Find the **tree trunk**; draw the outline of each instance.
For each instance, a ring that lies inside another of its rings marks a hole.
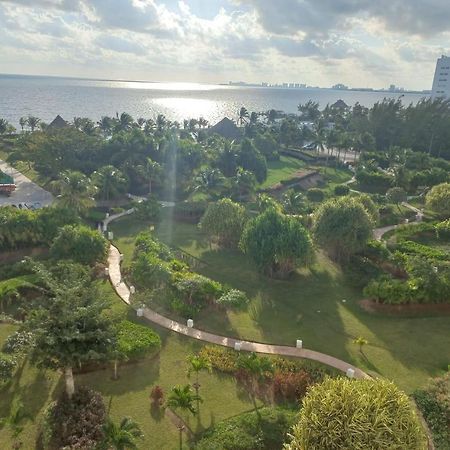
[[[152,191],[152,181],[153,180],[149,179],[149,189],[148,191],[150,195]]]
[[[116,358],[114,361],[114,376],[113,374],[114,380],[116,380],[118,379],[118,361]]]
[[[66,367],[64,371],[66,387],[66,392],[69,398],[70,399],[71,399],[75,391],[74,379],[73,374],[72,367]]]

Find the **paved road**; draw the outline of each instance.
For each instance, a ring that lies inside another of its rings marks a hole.
[[[14,168],[9,165],[0,159],[0,170],[9,175],[13,176],[16,185],[16,189],[10,196],[0,195],[0,206],[24,204],[30,204],[39,203],[43,206],[49,206],[53,201],[53,197],[50,193],[39,186]]]
[[[267,344],[242,340],[224,336],[217,335],[191,327],[184,325],[162,315],[148,308],[144,308],[142,312],[144,318],[165,328],[188,337],[202,341],[231,348],[235,348],[235,344],[239,343],[241,350],[260,353],[295,357],[313,360],[335,368],[345,373],[349,369],[353,369],[355,378],[369,378],[369,376],[362,370],[343,361],[328,355],[304,348],[300,349],[295,347]],[[118,249],[111,244],[108,257],[109,276],[112,285],[121,299],[126,303],[130,305],[130,290],[122,278],[120,266],[121,259],[121,255]]]

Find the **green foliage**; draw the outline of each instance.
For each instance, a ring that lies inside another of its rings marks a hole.
[[[184,386],[174,386],[168,396],[167,403],[168,406],[175,409],[179,409],[183,411],[188,411],[195,415],[198,411],[194,406],[194,402],[201,402],[203,401],[200,396],[193,391],[191,386],[189,384]]]
[[[254,139],[254,144],[257,149],[268,161],[276,161],[280,159],[280,156],[278,150],[278,145],[275,140],[270,134],[266,133],[262,135],[258,133]]]
[[[51,246],[50,251],[51,256],[57,260],[64,259],[70,259],[78,263],[88,265],[93,265],[97,262],[105,262],[108,249],[108,241],[97,231],[82,225],[66,225],[60,229]]]
[[[103,448],[112,448],[116,450],[134,449],[138,449],[136,442],[137,438],[142,438],[143,435],[137,422],[128,417],[124,417],[118,425],[110,418],[106,418],[106,422],[103,426],[104,439],[102,443]]]
[[[388,202],[393,203],[398,205],[399,204],[406,201],[407,199],[407,195],[404,189],[400,187],[394,187],[389,189],[386,193],[386,198]]]
[[[447,219],[450,215],[450,183],[443,183],[433,187],[426,195],[426,205],[431,209],[437,213]]]
[[[432,434],[433,440],[436,450],[450,450],[450,372],[443,376],[435,378],[431,380],[428,386],[423,389],[415,391],[413,395],[416,402]]]
[[[393,181],[393,177],[378,171],[371,171],[363,169],[358,169],[355,176],[358,183],[361,187],[371,192],[384,192],[388,190],[392,185]]]
[[[56,235],[61,227],[70,224],[77,223],[78,219],[72,210],[56,208],[44,208],[34,211],[9,207],[2,207],[0,210],[0,249],[4,251],[25,247],[30,247],[42,245],[48,246]]]
[[[83,387],[80,387],[70,400],[65,392],[59,397],[57,401],[49,406],[45,415],[45,428],[48,442],[51,448],[65,448],[74,449],[95,448],[104,439],[103,425],[106,419],[106,409],[102,397],[99,393]]]
[[[238,356],[237,352],[222,347],[216,346],[212,346],[206,345],[200,350],[199,355],[209,361],[214,369],[224,373],[228,373],[230,374],[235,373],[238,367],[237,364]]]
[[[19,354],[19,355],[28,351],[34,343],[34,337],[32,332],[22,331],[16,331],[7,337],[4,343],[2,348],[3,352],[10,354]]]
[[[169,261],[173,258],[172,254],[170,250],[166,245],[155,238],[152,233],[148,231],[145,231],[138,234],[135,240],[135,247],[134,256],[136,256],[140,253],[148,253],[153,255],[165,261]]]
[[[121,171],[112,165],[108,165],[100,168],[92,174],[92,183],[96,186],[97,190],[96,194],[100,199],[108,201],[118,197],[125,192],[128,184],[127,180]]]
[[[134,258],[131,267],[132,278],[135,285],[141,288],[155,288],[167,285],[171,281],[172,275],[172,268],[170,263],[159,258],[155,254],[140,252]]]
[[[244,139],[241,144],[237,154],[237,161],[239,166],[240,166],[245,170],[251,171],[255,175],[257,182],[262,183],[267,177],[267,166],[266,159],[260,152],[253,144],[249,139]]]
[[[307,265],[311,261],[313,254],[312,244],[308,233],[298,219],[294,217],[285,215],[271,208],[248,222],[245,228],[240,242],[240,246],[243,251],[252,258],[260,270],[271,276],[278,275],[284,278],[297,267]]]
[[[435,226],[436,234],[439,239],[442,238],[450,238],[450,219],[448,219],[443,221],[436,224]]]
[[[138,219],[146,221],[150,221],[154,223],[159,223],[161,219],[161,210],[162,208],[160,204],[157,200],[155,196],[151,195],[147,199],[141,202],[138,202],[134,205],[135,215]]]
[[[263,408],[259,410],[259,416],[253,412],[244,414],[218,423],[211,429],[206,431],[199,442],[195,445],[197,450],[272,450],[280,447],[286,438],[288,430],[293,424],[296,418],[296,413],[290,410],[278,408]]]
[[[349,194],[350,190],[349,186],[344,184],[340,185],[336,185],[334,188],[334,194],[337,196],[344,196]]]
[[[309,190],[308,188],[306,195],[308,199],[309,200],[313,202],[321,202],[323,201],[325,197],[325,192],[318,188],[310,188]]]
[[[336,450],[341,449],[364,450],[370,449],[377,450],[423,450],[424,438],[420,423],[407,396],[402,392],[391,382],[383,380],[352,380],[340,378],[326,380],[322,383],[311,387],[303,401],[299,422],[293,427],[291,441],[283,447],[287,450],[318,449]]]
[[[374,225],[377,225],[380,219],[380,217],[379,208],[368,194],[360,194],[356,197],[353,197],[355,200],[362,204],[362,205],[371,218]]]
[[[161,347],[161,340],[158,334],[148,327],[125,320],[118,324],[117,331],[117,350],[128,359],[136,359],[143,358],[149,354],[159,351]]]
[[[209,205],[199,224],[201,228],[209,237],[217,242],[220,246],[227,247],[237,247],[240,238],[243,230],[246,219],[246,215],[245,208],[229,199],[222,199],[217,202]]]
[[[449,255],[444,251],[434,248],[412,241],[402,240],[395,246],[396,250],[406,254],[422,256],[429,259],[435,259],[444,261],[449,259]]]
[[[238,308],[236,309],[242,308],[248,305],[249,301],[247,295],[243,292],[236,289],[231,289],[225,293],[217,300],[217,304],[218,304],[226,308]]]
[[[12,377],[15,369],[17,365],[17,361],[15,357],[11,355],[3,353],[0,352],[0,381],[4,382],[10,380]]]
[[[314,216],[313,233],[318,244],[325,248],[325,249],[333,259],[342,262],[348,261],[351,255],[361,251],[366,247],[368,241],[372,235],[372,229],[373,223],[368,213],[358,200],[347,197],[330,200],[324,203],[319,207]]]

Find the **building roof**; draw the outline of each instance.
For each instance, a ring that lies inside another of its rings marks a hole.
[[[210,133],[214,133],[218,134],[223,137],[230,140],[239,140],[242,136],[242,132],[233,121],[226,117],[223,118],[223,119],[209,129]]]
[[[68,126],[69,125],[67,121],[66,121],[59,115],[58,114],[55,118],[49,125],[50,128],[64,128]]]
[[[335,103],[331,105],[331,108],[340,109],[345,109],[349,107],[342,99],[340,99],[335,102]]]

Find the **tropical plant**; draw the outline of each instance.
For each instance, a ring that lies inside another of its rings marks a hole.
[[[210,203],[198,226],[208,235],[210,239],[218,243],[218,245],[225,247],[237,247],[240,238],[243,230],[246,219],[246,213],[245,208],[229,199],[222,199],[215,203]]]
[[[260,270],[271,276],[277,275],[282,277],[286,277],[297,267],[305,265],[311,262],[313,255],[312,243],[309,234],[297,218],[285,215],[270,207],[268,210],[248,222],[245,227],[239,244],[244,253],[250,256],[254,261]]]
[[[400,187],[394,187],[389,189],[386,193],[386,200],[390,203],[392,203],[396,205],[401,214],[400,203],[407,201],[407,197],[406,193],[404,189]]]
[[[34,116],[31,115],[27,117],[27,124],[30,128],[32,133],[33,132],[34,132],[40,121],[40,119]]]
[[[426,205],[431,209],[443,217],[447,219],[450,215],[450,183],[443,183],[433,187],[426,195]]]
[[[187,357],[188,368],[187,373],[188,377],[190,377],[192,373],[195,373],[196,379],[193,385],[197,396],[197,410],[199,410],[199,397],[198,397],[200,385],[199,380],[199,374],[202,370],[211,373],[212,369],[211,362],[207,359],[199,355],[194,354]]]
[[[150,158],[146,158],[144,164],[138,166],[138,172],[140,176],[144,178],[144,179],[148,184],[148,193],[150,194],[152,191],[152,185],[154,181],[160,180],[162,173],[162,168],[160,164]]]
[[[372,449],[377,450],[422,450],[424,446],[424,437],[421,425],[407,395],[402,392],[390,381],[379,379],[352,380],[343,378],[332,379],[328,378],[323,383],[312,386],[303,400],[299,421],[292,429],[290,442],[285,444],[284,450],[322,449],[333,450],[343,449],[362,450]]]
[[[359,346],[359,350],[362,354],[362,351],[363,347],[369,343],[368,340],[361,336],[356,338],[353,341],[353,343]]]
[[[53,182],[54,189],[58,192],[57,203],[60,207],[67,208],[75,211],[76,213],[83,214],[87,211],[87,209],[95,205],[95,202],[93,198],[95,191],[90,179],[80,172],[74,171],[66,171],[61,174],[59,180]]]
[[[127,184],[127,181],[122,172],[112,165],[104,166],[92,173],[92,182],[97,188],[96,195],[102,199],[107,201],[111,199],[116,198],[125,192]]]
[[[109,416],[103,426],[104,440],[102,444],[105,449],[123,450],[132,449],[139,449],[136,443],[136,439],[144,437],[137,422],[128,417],[122,419],[119,424],[116,424]]]
[[[238,114],[238,124],[239,122],[241,126],[248,121],[249,116],[249,112],[248,111],[245,107],[241,107]]]

